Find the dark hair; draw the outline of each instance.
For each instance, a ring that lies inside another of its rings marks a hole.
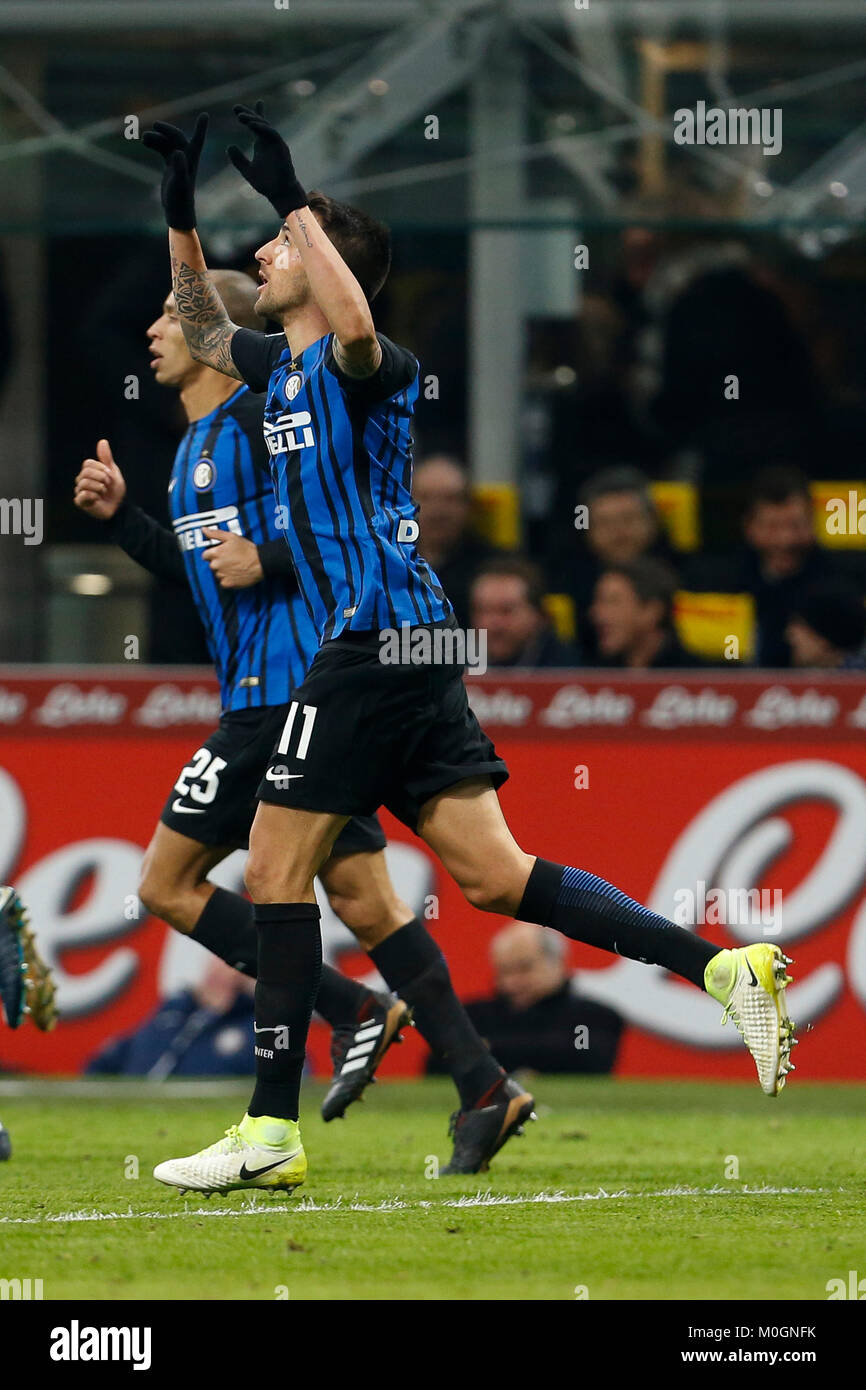
[[[505,555],[483,562],[474,576],[472,583],[473,588],[478,581],[489,576],[500,576],[518,578],[526,585],[527,598],[531,605],[541,613],[546,614],[542,601],[546,589],[542,571],[535,563],[520,555]]]
[[[308,205],[347,265],[358,281],[368,301],[372,302],[386,280],[391,265],[391,238],[388,228],[356,207],[338,202],[316,189],[308,195]]]
[[[578,499],[583,505],[588,505],[600,497],[613,494],[634,493],[639,495],[647,512],[655,516],[656,510],[649,487],[649,479],[642,471],[632,465],[618,465],[606,468],[593,475],[585,482]]]
[[[674,571],[662,561],[650,556],[640,556],[630,563],[605,567],[603,574],[619,574],[630,583],[638,599],[642,602],[659,601],[663,607],[663,626],[670,627],[672,620],[674,598],[679,585],[678,579]]]
[[[747,512],[751,512],[756,506],[762,503],[781,504],[796,495],[812,503],[808,479],[802,471],[795,467],[783,466],[771,466],[760,471],[756,476],[749,490],[747,501]]]

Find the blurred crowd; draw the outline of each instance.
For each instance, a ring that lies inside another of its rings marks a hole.
[[[866,363],[855,322],[860,302],[862,248],[837,268],[775,245],[771,254],[741,242],[635,226],[605,243],[607,258],[589,282],[573,323],[543,321],[532,326],[527,402],[527,432],[518,487],[523,549],[504,553],[480,541],[473,525],[471,466],[451,454],[422,454],[415,473],[422,549],[440,575],[462,624],[487,628],[489,665],[550,667],[581,664],[652,669],[738,662],[762,667],[863,668],[866,633],[866,515],[843,544],[828,546],[810,484],[838,481],[843,499],[859,484],[866,433]],[[678,536],[656,504],[659,485],[679,487],[692,497],[691,536]],[[695,641],[685,612],[724,612],[719,595],[730,595],[734,642],[726,642],[723,617],[713,638]]]
[[[695,232],[707,209],[683,204],[678,213],[692,230],[636,225],[592,239],[592,270],[581,273],[574,314],[530,318],[521,402],[521,455],[510,504],[518,515],[519,547],[505,548],[492,511],[478,512],[474,462],[467,447],[466,247],[459,236],[449,243],[456,264],[436,269],[437,246],[418,236],[397,236],[395,266],[377,315],[390,336],[408,343],[440,383],[436,399],[419,398],[415,422],[420,544],[452,600],[461,626],[486,630],[488,666],[671,668],[737,662],[766,667],[863,668],[866,577],[866,491],[860,482],[866,439],[866,241],[855,240],[812,259],[784,238]],[[48,535],[54,546],[94,544],[93,526],[70,503],[72,473],[100,436],[110,437],[137,503],[164,520],[166,477],[182,424],[174,397],[151,381],[145,331],[167,289],[163,241],[144,237],[127,246],[85,238],[62,249],[51,306],[52,324],[72,324],[72,344],[58,326],[46,335],[47,366],[54,408],[46,418]],[[209,658],[191,598],[156,581],[149,594],[150,631],[143,655],[151,662],[207,663]],[[828,546],[812,489],[829,482],[860,490],[862,533]],[[658,489],[685,489],[693,500],[688,537],[678,532]],[[698,641],[686,615],[701,620],[716,613],[716,636]],[[70,350],[81,358],[89,389],[61,361]],[[0,293],[0,377],[9,352]],[[94,256],[106,261],[104,286],[92,293]],[[126,401],[123,382],[140,380],[141,399]],[[720,595],[731,595],[730,644]]]
[[[495,988],[489,997],[470,1000],[465,1007],[477,1029],[508,1072],[523,1070],[557,1073],[607,1073],[614,1070],[625,1027],[623,1018],[614,1010],[583,995],[581,973],[569,970],[566,954],[567,941],[558,932],[533,924],[511,921],[494,934],[488,950]],[[249,1075],[253,1067],[254,1021],[254,981],[210,956],[196,982],[166,995],[133,1030],[107,1040],[87,1064],[87,1073],[96,1076],[141,1076],[157,1082],[176,1077]],[[442,1059],[430,1054],[427,1072],[445,1074],[447,1068]],[[0,1160],[4,1156],[0,1126]]]
[[[545,560],[495,549],[473,534],[470,477],[457,458],[436,455],[419,462],[414,490],[420,505],[420,548],[441,578],[462,625],[486,630],[488,666],[545,668],[586,665],[643,669],[695,667],[713,660],[685,647],[676,630],[677,595],[682,592],[747,595],[752,599],[754,616],[753,664],[770,667],[866,668],[866,606],[855,568],[842,569],[831,553],[816,544],[809,480],[798,469],[781,466],[761,470],[747,490],[738,542],[719,551],[674,552],[667,539],[646,476],[633,466],[614,466],[589,478],[579,492],[578,506],[586,507],[587,525],[574,530],[569,543]],[[574,638],[559,636],[547,596],[567,596]],[[742,659],[738,653],[719,650],[719,663]]]

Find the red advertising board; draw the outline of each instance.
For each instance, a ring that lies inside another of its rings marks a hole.
[[[796,958],[796,982],[788,997],[804,1041],[797,1054],[798,1077],[863,1078],[866,1068],[866,683],[861,676],[707,672],[648,675],[578,671],[533,675],[490,674],[469,680],[472,704],[512,771],[501,798],[517,839],[528,852],[598,872],[657,910],[694,923],[706,937],[731,946],[766,934]],[[197,949],[145,914],[135,894],[142,855],[171,784],[219,716],[216,686],[207,671],[27,668],[0,666],[0,881],[18,885],[59,978],[63,1022],[46,1037],[29,1026],[0,1032],[0,1066],[23,1071],[75,1072],[106,1038],[133,1027],[151,1011],[160,992],[192,979],[201,967]],[[717,1007],[698,991],[656,970],[574,944],[570,957],[583,992],[618,1007],[629,1023],[617,1070],[624,1074],[748,1077],[750,1066],[733,1028],[719,1029]],[[488,943],[503,920],[472,910],[416,837],[385,815],[397,888],[421,911],[448,956],[456,987],[464,998],[490,992]],[[364,975],[367,962],[328,910],[323,917],[326,955],[351,974]],[[385,1072],[415,1072],[424,1065],[425,1046],[412,1037],[389,1057]],[[310,1049],[316,1071],[327,1072],[327,1030],[316,1024]],[[242,855],[223,866],[226,887],[241,884]],[[748,913],[767,910],[757,930]]]

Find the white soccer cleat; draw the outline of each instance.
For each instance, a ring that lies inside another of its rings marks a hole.
[[[777,1095],[784,1087],[787,1074],[795,1069],[790,1059],[792,1046],[796,1044],[794,1025],[787,1012],[785,989],[792,978],[786,974],[786,965],[793,963],[778,947],[763,942],[740,948],[720,951],[708,964],[705,976],[706,990],[723,1005],[722,1024],[730,1018],[738,1029],[755,1062],[762,1090],[768,1095]]]
[[[245,1115],[240,1125],[230,1127],[223,1138],[196,1154],[160,1163],[154,1170],[154,1177],[166,1185],[209,1194],[249,1188],[262,1188],[274,1191],[291,1189],[303,1183],[307,1172],[307,1164],[297,1122]]]

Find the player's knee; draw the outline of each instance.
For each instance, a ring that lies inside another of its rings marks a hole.
[[[274,878],[272,866],[269,866],[264,856],[258,856],[251,847],[244,871],[244,882],[247,891],[254,902],[268,901],[268,893]]]
[[[327,888],[330,907],[347,928],[354,934],[362,948],[368,951],[380,943],[383,939],[410,919],[411,911],[394,895],[384,895],[376,891],[368,892],[337,892]]]
[[[365,915],[365,904],[361,897],[328,891],[328,899],[330,907],[343,924],[361,940],[366,930],[369,922],[369,917]]]
[[[299,878],[295,879],[282,862],[275,862],[273,856],[258,853],[251,847],[244,873],[245,886],[253,902],[263,903],[292,902],[304,900],[308,885]]]
[[[374,947],[400,923],[393,922],[384,904],[367,900],[362,898],[336,896],[329,896],[329,903],[336,914],[344,924],[354,935],[363,949],[369,951]]]
[[[472,906],[482,911],[505,915],[514,915],[518,909],[522,894],[517,880],[512,875],[492,872],[480,878],[473,878],[460,884],[464,896]]]
[[[139,886],[138,896],[145,909],[152,915],[165,921],[172,922],[178,915],[178,910],[182,896],[175,885],[161,873],[157,867],[150,865],[145,861]]]

